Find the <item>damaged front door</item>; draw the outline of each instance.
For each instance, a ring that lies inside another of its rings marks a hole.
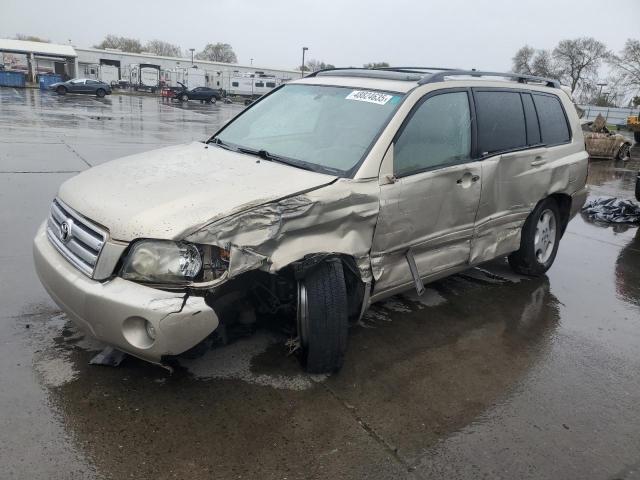
[[[380,194],[381,202],[379,219],[372,246],[372,264],[376,281],[374,295],[401,289],[410,285],[413,281],[406,254],[410,248],[420,277],[429,279],[441,276],[468,263],[475,219],[481,192],[480,164],[472,159],[472,122],[469,94],[465,88],[434,92],[420,100],[408,116],[395,138],[392,148],[394,179],[390,182],[382,182]]]

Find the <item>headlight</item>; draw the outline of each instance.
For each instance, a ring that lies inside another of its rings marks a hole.
[[[121,272],[122,278],[134,281],[156,283],[185,283],[193,281],[201,272],[203,265],[202,254],[196,245],[184,242],[180,242],[156,240],[140,240],[135,243],[124,260]]]

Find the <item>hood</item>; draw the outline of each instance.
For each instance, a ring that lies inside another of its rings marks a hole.
[[[301,192],[310,190],[332,183],[337,177],[309,171],[210,146],[198,142],[155,150],[111,161],[85,171],[63,183],[59,192],[59,198],[82,215],[108,229],[112,239],[126,241],[138,238],[180,239],[190,232],[210,222],[243,210]]]

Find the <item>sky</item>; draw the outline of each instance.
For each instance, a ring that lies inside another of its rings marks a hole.
[[[360,66],[365,63],[385,61],[395,66],[421,66],[471,68],[505,71],[511,69],[511,59],[516,50],[526,44],[539,48],[553,48],[561,39],[591,36],[603,42],[613,51],[619,51],[628,37],[640,38],[640,0],[616,0],[615,4],[600,0],[412,0],[314,0],[134,0],[127,2],[100,2],[93,0],[67,0],[56,2],[49,0],[0,0],[0,38],[12,37],[18,33],[45,37],[56,43],[70,43],[79,47],[89,47],[99,43],[107,33],[132,37],[145,41],[159,39],[198,51],[208,43],[230,43],[237,55],[239,64],[249,64],[252,57],[254,66],[291,69],[300,64],[302,46],[308,47],[307,57],[341,66]]]

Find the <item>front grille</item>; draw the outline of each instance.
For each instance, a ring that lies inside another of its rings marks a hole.
[[[55,199],[52,203],[47,225],[47,235],[50,241],[67,260],[87,276],[92,277],[101,251],[107,236],[105,231],[93,224],[58,199]]]

